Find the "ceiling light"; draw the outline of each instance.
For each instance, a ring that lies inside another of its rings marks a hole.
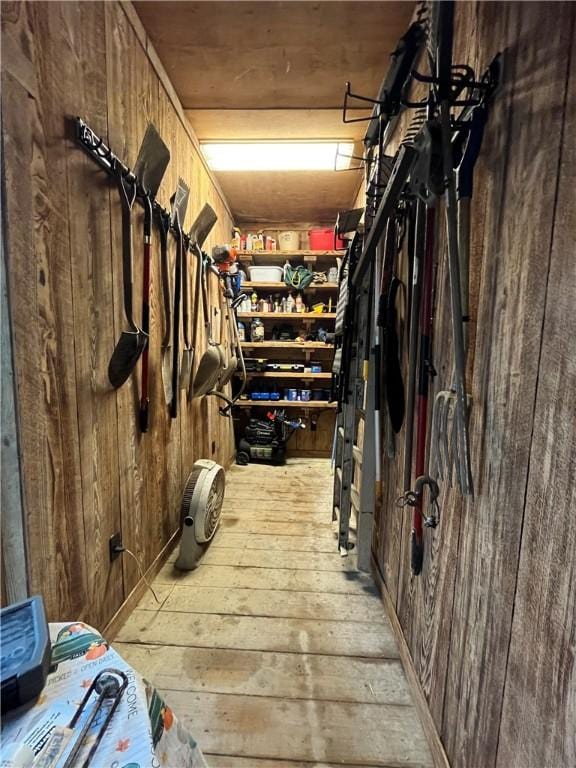
[[[350,157],[353,153],[353,142],[315,141],[317,142],[211,142],[201,143],[202,150],[211,169],[215,171],[330,171],[346,169],[350,166]]]

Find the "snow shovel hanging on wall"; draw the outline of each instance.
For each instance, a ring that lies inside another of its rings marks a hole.
[[[189,256],[188,251],[184,255],[183,278],[183,315],[184,341],[185,347],[183,352],[180,379],[180,388],[188,391],[190,390],[191,374],[194,361],[195,349],[195,337],[196,322],[194,318],[193,343],[190,342],[189,331],[190,318],[189,305],[190,278],[188,272],[188,260]],[[206,203],[193,224],[189,235],[190,249],[196,254],[198,259],[202,259],[201,252],[199,256],[197,250],[202,248],[204,242],[217,220],[217,216],[211,207]],[[194,311],[196,313],[198,306],[201,272],[198,268],[196,278]]]
[[[150,329],[150,260],[152,233],[153,202],[170,160],[170,152],[152,123],[149,123],[134,168],[134,174],[144,189],[143,268],[142,315],[142,330],[149,335]],[[149,373],[149,345],[147,344],[142,354],[141,396],[139,417],[141,433],[147,432],[149,419],[149,399],[148,395]]]
[[[118,388],[124,384],[134,369],[148,341],[148,335],[136,324],[133,314],[133,269],[132,246],[132,224],[131,215],[137,192],[135,177],[126,177],[118,165],[116,173],[122,208],[122,255],[123,277],[123,295],[124,311],[127,323],[129,329],[123,331],[115,347],[108,366],[108,378],[114,388]]]

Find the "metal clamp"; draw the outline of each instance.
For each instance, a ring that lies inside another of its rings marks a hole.
[[[396,505],[401,508],[408,506],[413,508],[417,506],[422,499],[425,486],[429,487],[429,501],[434,510],[432,514],[428,515],[423,514],[424,522],[424,526],[430,528],[436,528],[440,521],[440,510],[438,502],[439,492],[439,487],[436,481],[428,475],[422,475],[416,479],[414,490],[409,490],[396,499]]]

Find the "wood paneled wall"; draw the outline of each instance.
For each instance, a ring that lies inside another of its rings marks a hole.
[[[118,193],[108,177],[75,145],[67,130],[66,119],[80,114],[132,166],[149,120],[154,123],[171,150],[171,162],[157,197],[167,207],[179,175],[192,187],[186,229],[206,201],[212,205],[220,218],[208,244],[228,240],[231,224],[228,208],[200,159],[191,130],[131,6],[115,2],[2,4],[3,36],[2,108],[5,186],[6,255],[17,399],[29,589],[44,594],[49,620],[84,619],[102,629],[140,581],[135,563],[127,555],[109,563],[108,538],[117,531],[147,569],[154,561],[178,528],[180,495],[195,458],[208,457],[227,465],[233,452],[231,421],[219,416],[217,403],[204,401],[188,405],[182,395],[179,419],[170,421],[164,403],[160,367],[162,320],[158,238],[153,251],[150,358],[151,424],[148,434],[140,435],[136,420],[140,368],[119,391],[112,390],[107,380],[108,359],[125,323],[122,304],[121,223]],[[142,209],[133,215],[136,293],[141,288]],[[219,294],[215,277],[209,289],[215,305]]]
[[[574,135],[576,116],[576,5],[568,3],[463,2],[456,5],[456,60],[473,64],[480,72],[498,51],[504,51],[504,77],[489,120],[476,172],[471,251],[471,346],[468,374],[472,396],[471,437],[475,498],[463,500],[456,491],[442,484],[440,527],[424,535],[427,549],[422,576],[411,578],[409,563],[410,512],[400,513],[394,502],[402,490],[403,433],[397,443],[396,461],[384,461],[385,500],[377,522],[374,545],[376,559],[411,651],[413,662],[450,761],[455,768],[570,768],[576,764],[575,592],[576,496],[576,315],[573,310],[576,293],[574,190],[576,178]],[[433,362],[438,371],[431,395],[450,386],[452,362],[446,258],[442,249],[437,272]],[[443,241],[443,211],[437,234]]]

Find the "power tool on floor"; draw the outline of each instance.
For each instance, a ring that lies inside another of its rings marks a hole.
[[[239,441],[236,457],[236,463],[244,466],[251,462],[261,462],[279,466],[286,464],[286,446],[288,441],[297,430],[306,428],[302,419],[287,419],[284,409],[267,412],[266,419],[251,418],[244,430],[244,435]]]

